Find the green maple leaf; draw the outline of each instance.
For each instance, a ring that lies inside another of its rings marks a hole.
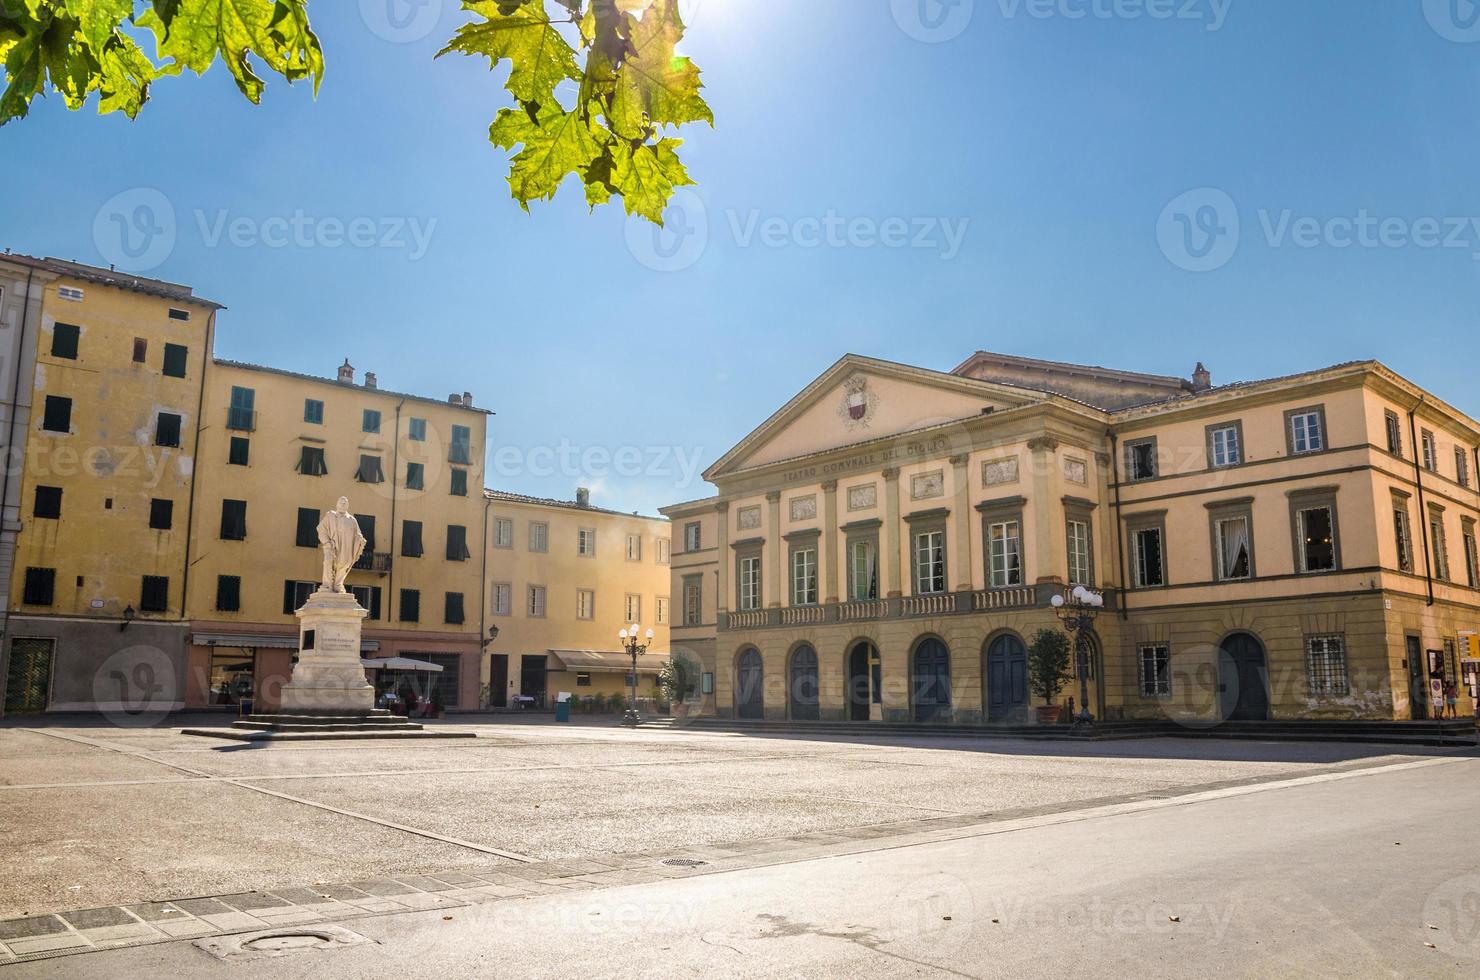
[[[581,74],[574,51],[555,28],[553,23],[539,3],[522,3],[506,13],[507,5],[496,0],[476,0],[465,5],[466,9],[486,19],[460,27],[448,45],[438,52],[438,57],[453,51],[465,54],[487,56],[493,69],[506,59],[512,66],[505,86],[520,103],[554,103],[554,87],[566,79],[580,80]]]
[[[253,104],[259,103],[265,83],[254,68],[253,57],[290,82],[311,76],[316,94],[323,79],[324,65],[319,41],[309,25],[304,0],[159,0],[138,18],[139,25],[154,30],[161,56],[173,59],[177,65],[202,75],[219,55],[241,91]]]
[[[628,215],[637,214],[661,226],[665,209],[675,187],[694,183],[677,156],[676,149],[683,141],[668,137],[652,145],[627,146],[615,156],[616,165],[612,177],[612,185],[621,196]]]
[[[530,200],[553,198],[564,178],[590,165],[600,152],[600,147],[587,122],[577,110],[568,111],[552,106],[541,111],[501,109],[490,129],[490,141],[506,150],[522,147],[513,158],[508,179],[512,194],[527,212]]]
[[[623,135],[635,137],[651,128],[702,121],[713,124],[712,112],[701,95],[700,71],[690,59],[675,54],[675,48],[685,30],[676,0],[652,0],[652,5],[632,26],[628,54],[617,69],[615,89],[611,107],[615,129]]]

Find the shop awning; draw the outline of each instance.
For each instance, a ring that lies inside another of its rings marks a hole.
[[[200,632],[191,635],[191,643],[195,645],[241,648],[274,649],[283,649],[296,650],[298,646],[298,637],[296,633],[288,634],[260,634],[217,632]],[[361,648],[362,653],[379,651],[380,646],[379,640],[362,639]]]
[[[631,667],[631,656],[620,651],[586,650],[561,650],[553,649],[548,652],[547,669],[551,671],[569,671],[587,673],[627,673]],[[637,673],[657,675],[669,658],[669,654],[665,651],[656,653],[650,652],[639,656],[637,662]]]
[[[365,668],[394,670],[423,671],[437,673],[442,672],[444,668],[440,665],[433,663],[400,657],[390,657],[386,658],[362,658],[361,663]]]

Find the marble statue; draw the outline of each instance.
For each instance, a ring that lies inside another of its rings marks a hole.
[[[348,497],[340,497],[334,510],[325,513],[317,528],[318,537],[323,549],[323,576],[319,591],[342,593],[346,591],[344,583],[348,572],[362,554],[366,541],[358,522],[348,510]]]

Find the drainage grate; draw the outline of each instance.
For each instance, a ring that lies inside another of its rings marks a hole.
[[[708,862],[702,860],[681,858],[662,860],[663,865],[672,867],[691,868],[702,866],[707,864]]]
[[[373,941],[341,927],[327,927],[283,929],[223,936],[199,940],[194,943],[197,947],[223,960],[234,961],[281,956],[313,950],[328,950],[369,943]]]

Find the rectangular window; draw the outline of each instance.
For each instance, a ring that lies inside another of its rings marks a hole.
[[[915,582],[915,595],[944,593],[946,589],[945,568],[945,537],[943,529],[916,532],[913,537],[913,547]]]
[[[143,338],[135,338],[133,341],[133,351],[132,360],[136,363],[144,363],[147,358],[148,341]]]
[[[464,561],[470,559],[470,552],[466,542],[466,526],[454,525],[448,525],[447,532],[446,559],[450,561]]]
[[[377,586],[364,586],[346,585],[347,590],[355,596],[356,600],[368,613],[368,620],[379,620],[381,616],[381,588]]]
[[[47,395],[45,399],[43,419],[43,430],[62,433],[70,433],[70,423],[72,408],[72,398],[61,396]]]
[[[420,591],[412,589],[401,589],[399,595],[399,619],[404,622],[419,622]]]
[[[792,553],[792,592],[791,601],[793,605],[809,605],[818,603],[818,561],[816,548],[796,548]]]
[[[702,624],[702,576],[686,576],[683,581],[683,626],[697,626]]]
[[[1436,579],[1446,582],[1450,580],[1450,572],[1445,525],[1441,512],[1431,511],[1430,516],[1430,526],[1431,548],[1434,567],[1434,575]]]
[[[231,575],[217,575],[216,611],[235,612],[240,611],[240,597],[241,577]]]
[[[451,441],[449,447],[449,462],[456,464],[471,464],[470,433],[470,427],[454,424],[451,428]]]
[[[1288,422],[1291,454],[1296,455],[1317,452],[1325,449],[1324,418],[1323,411],[1314,409],[1292,411],[1288,416]]]
[[[759,556],[752,555],[739,558],[737,579],[738,593],[738,608],[742,611],[753,611],[760,608],[761,598],[761,561]]]
[[[583,557],[594,557],[596,548],[596,530],[591,528],[578,528],[577,555]]]
[[[1172,694],[1172,682],[1170,668],[1170,650],[1166,644],[1152,644],[1139,647],[1139,671],[1141,696],[1146,698],[1167,697]]]
[[[655,598],[655,621],[657,625],[667,625],[669,622],[669,601],[668,597],[660,596]]]
[[[588,620],[594,619],[594,591],[586,589],[577,589],[577,619]]]
[[[1474,524],[1465,526],[1463,533],[1463,538],[1468,586],[1473,589],[1480,588],[1480,552],[1477,552],[1477,537]]]
[[[166,530],[172,528],[173,500],[156,498],[151,500],[149,528]]]
[[[444,619],[445,624],[458,625],[463,624],[465,620],[464,603],[464,594],[460,592],[445,592]]]
[[[856,601],[878,599],[878,551],[876,538],[854,538],[848,545],[849,567],[849,597]]]
[[[1218,520],[1214,523],[1218,579],[1222,581],[1248,580],[1252,575],[1250,520],[1246,515]]]
[[[191,315],[190,311],[177,308],[169,308],[167,315],[169,319],[183,322],[187,322],[191,319]]]
[[[54,601],[55,568],[28,567],[25,573],[22,602],[27,605],[50,606]]]
[[[57,519],[61,518],[62,488],[37,485],[35,489],[33,508],[33,517],[44,519]]]
[[[422,418],[410,417],[408,421],[408,439],[411,441],[426,441],[427,424],[426,420]]]
[[[1241,431],[1238,425],[1218,426],[1210,430],[1211,465],[1215,468],[1226,468],[1240,465],[1242,461]]]
[[[222,503],[222,509],[220,529],[220,536],[222,540],[244,540],[246,536],[246,518],[247,502],[243,500],[224,499]]]
[[[366,409],[362,409],[362,431],[368,433],[379,433],[381,430],[381,414],[379,410]]]
[[[255,389],[237,386],[232,386],[230,390],[230,398],[227,417],[227,429],[239,431],[253,431],[255,427]]]
[[[497,548],[513,548],[513,541],[514,524],[512,519],[502,518],[496,518],[494,524],[493,546]]]
[[[511,607],[512,585],[505,583],[498,583],[493,585],[491,593],[491,610],[493,615],[511,615]]]
[[[543,522],[531,522],[529,526],[529,552],[546,553],[548,549],[548,524]]]
[[[311,424],[323,424],[324,416],[324,401],[316,399],[305,399],[304,403],[303,422]]]
[[[250,441],[247,437],[231,436],[229,444],[228,464],[234,465],[248,466],[250,451]]]
[[[642,556],[642,535],[630,534],[626,536],[626,560],[631,561],[640,561]]]
[[[1016,521],[1003,521],[989,524],[990,586],[994,588],[1022,585],[1021,525]]]
[[[1409,514],[1406,506],[1394,506],[1394,527],[1398,565],[1401,571],[1412,572],[1414,568],[1412,539]]]
[[[1331,635],[1327,636],[1312,636],[1307,638],[1307,672],[1310,695],[1345,695],[1349,693],[1349,685],[1344,637]]]
[[[1423,430],[1421,434],[1422,454],[1422,463],[1424,468],[1432,472],[1437,472],[1437,454],[1435,438],[1431,431]]]
[[[83,300],[86,292],[81,288],[68,286],[58,286],[58,297],[70,301],[79,302]]]
[[[364,568],[370,568],[376,546],[376,520],[373,515],[353,514],[354,518],[359,525],[362,534],[365,539],[364,551],[360,560],[355,567]]]
[[[627,623],[641,623],[641,596],[629,593],[624,596],[624,618]]]
[[[692,552],[700,550],[701,546],[701,524],[698,522],[691,522],[685,525],[684,535],[685,551]]]
[[[58,322],[54,324],[51,349],[51,355],[58,358],[69,359],[76,359],[78,355],[80,328],[75,325]]]
[[[467,496],[468,492],[467,485],[467,470],[455,468],[450,470],[450,494],[457,496]]]
[[[384,482],[384,478],[380,456],[361,453],[355,479],[359,482],[371,484],[378,484]]]
[[[656,563],[662,565],[666,565],[670,563],[671,553],[671,543],[669,539],[660,537],[656,541]]]
[[[424,490],[424,464],[413,462],[408,462],[406,472],[405,485],[408,490]]]
[[[319,544],[317,536],[317,528],[320,518],[320,512],[313,508],[297,508],[295,539],[295,546],[302,547],[317,547]]]
[[[188,361],[188,347],[167,342],[164,346],[162,366],[162,375],[178,378],[186,377]]]
[[[313,446],[301,446],[300,451],[300,459],[296,470],[301,474],[312,476],[322,476],[327,474],[327,468],[324,448]]]
[[[546,591],[544,586],[536,585],[530,585],[527,591],[527,615],[531,618],[544,618],[546,611]]]
[[[1398,415],[1388,410],[1385,414],[1385,425],[1388,451],[1392,454],[1399,457],[1403,457],[1402,427]]]
[[[156,420],[155,445],[163,447],[174,447],[178,448],[181,444],[181,416],[177,414],[161,412]]]
[[[1067,537],[1070,585],[1093,586],[1093,577],[1090,526],[1089,521],[1070,518],[1067,522]]]
[[[403,520],[400,554],[405,557],[421,557],[424,552],[422,537],[423,526],[421,521]]]
[[[1332,571],[1336,569],[1335,529],[1333,510],[1328,507],[1315,507],[1297,510],[1297,540],[1300,546],[1300,557],[1299,571],[1307,573]]]
[[[283,615],[291,615],[305,604],[317,587],[319,583],[293,580],[284,580]]]
[[[1159,472],[1157,450],[1157,443],[1155,439],[1144,439],[1126,443],[1127,465],[1127,473],[1129,481],[1142,481],[1156,478]]]
[[[1461,486],[1469,488],[1470,484],[1469,469],[1469,455],[1464,447],[1456,446],[1455,450],[1456,472],[1456,480]]]
[[[164,576],[157,576],[147,575],[142,577],[140,601],[139,610],[146,612],[167,612],[169,607],[169,578]]]
[[[1163,533],[1161,527],[1140,528],[1132,532],[1135,584],[1140,588],[1159,587],[1166,584],[1166,574],[1163,541]]]

